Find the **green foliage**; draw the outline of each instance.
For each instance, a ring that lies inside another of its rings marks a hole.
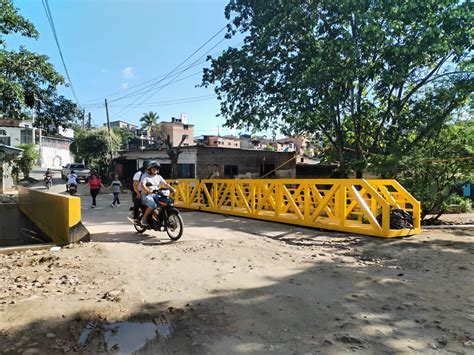
[[[151,111],[147,112],[149,113],[144,113],[142,117],[141,116],[140,121],[142,124],[142,128],[146,129],[148,131],[159,124],[158,123],[159,116],[158,114]]]
[[[242,33],[245,37],[242,47],[228,49],[212,61],[211,69],[204,69],[203,86],[216,85],[215,90],[221,102],[221,114],[226,118],[227,126],[265,130],[275,126],[287,134],[315,134],[324,136],[327,143],[333,146],[333,152],[343,171],[354,169],[361,171],[367,167],[371,154],[388,154],[396,150],[408,154],[427,137],[435,135],[456,110],[466,105],[473,89],[472,63],[474,8],[473,2],[453,0],[406,0],[395,3],[391,0],[369,1],[341,0],[336,2],[331,0],[258,1],[231,0],[226,8],[226,16],[231,22],[227,37]]]
[[[395,178],[422,203],[422,216],[433,213],[439,213],[438,218],[445,211],[450,200],[466,182],[474,180],[474,120],[470,120],[448,125],[440,130],[438,135],[429,139],[425,139],[420,145],[414,148],[410,156],[401,156],[400,151],[386,156],[373,157],[372,160],[379,159],[384,163],[374,165],[374,172],[384,177]]]
[[[472,212],[473,208],[471,199],[463,197],[460,196],[456,194],[449,197],[449,198],[446,202],[444,207],[448,209],[450,205],[454,205],[459,206],[459,210],[461,213],[465,213]]]
[[[112,129],[115,135],[120,138],[121,142],[121,145],[126,145],[130,143],[135,136],[134,132],[126,128],[118,127],[113,127]]]
[[[29,175],[38,159],[40,158],[39,153],[36,149],[35,144],[21,144],[17,147],[23,149],[22,157],[16,161],[15,164],[19,171],[23,173],[25,179],[29,179]]]
[[[112,130],[109,135],[107,128],[97,128],[99,129],[85,130],[80,130],[76,132],[76,137],[70,147],[71,152],[75,155],[76,160],[84,160],[87,166],[103,169],[107,169],[112,155],[116,153],[119,149],[121,144],[121,139]]]
[[[35,126],[47,129],[57,130],[58,126],[68,127],[71,122],[77,115],[77,108],[74,103],[57,94],[57,86],[64,84],[64,79],[54,68],[52,64],[48,62],[49,57],[28,51],[23,45],[16,51],[10,51],[6,49],[6,43],[2,35],[0,54],[1,69],[0,74],[0,86],[2,94],[2,100],[0,100],[0,111],[4,117],[11,119],[30,119],[33,111],[35,112]],[[0,29],[3,35],[16,33],[29,38],[37,38],[38,34],[33,25],[28,21],[18,14],[18,9],[12,4],[11,0],[0,0]]]

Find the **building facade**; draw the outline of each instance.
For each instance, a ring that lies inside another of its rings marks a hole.
[[[43,136],[41,130],[34,127],[31,121],[5,120],[0,120],[0,143],[7,146],[16,147],[21,144],[34,144],[40,155],[38,165],[42,167],[53,168],[60,168],[65,165],[73,162],[73,156],[70,151],[69,148],[72,141],[73,131],[69,129],[64,130],[60,129],[61,135],[53,136]],[[63,133],[66,137],[62,135]]]
[[[237,149],[241,149],[241,142],[239,138],[231,136],[206,135],[196,137],[195,142],[198,144],[210,147],[226,148]]]
[[[170,136],[170,139],[174,147],[178,146],[181,141],[183,136],[187,136],[186,137],[182,145],[183,146],[190,146],[194,145],[194,125],[183,122],[183,119],[181,118],[178,119],[173,117],[169,123],[164,121],[159,124],[161,129],[165,134]]]
[[[178,178],[196,178],[203,179],[208,178],[214,169],[214,165],[217,165],[220,173],[220,178],[254,178],[266,175],[269,177],[296,177],[296,165],[294,157],[294,153],[280,152],[246,150],[204,146],[198,145],[199,146],[183,147],[183,153],[179,156],[178,163]],[[140,150],[123,152],[115,160],[115,171],[125,180],[130,180],[134,173],[142,164],[144,160],[152,159],[158,161],[162,166],[160,173],[165,179],[170,178],[171,166],[168,156],[164,150],[147,149],[143,151]]]

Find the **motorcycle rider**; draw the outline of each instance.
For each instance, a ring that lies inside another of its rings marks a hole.
[[[67,177],[66,190],[67,191],[69,191],[69,187],[73,185],[77,187],[78,183],[78,179],[77,175],[76,175],[74,170],[73,169]]]
[[[142,168],[135,173],[133,177],[132,193],[133,209],[133,220],[135,223],[139,223],[139,210],[141,206],[141,186],[140,182],[145,175],[150,162],[149,160],[144,160],[142,166]]]
[[[176,190],[164,180],[159,173],[160,163],[153,161],[149,163],[148,169],[148,173],[144,175],[141,181],[141,196],[142,202],[147,208],[145,212],[141,221],[141,225],[146,227],[148,224],[147,217],[153,212],[157,206],[157,202],[156,201],[159,196],[153,193],[153,191],[158,189],[162,186],[170,189],[172,193]]]
[[[44,176],[44,181],[46,181],[48,179],[52,179],[52,174],[50,169],[48,168],[45,173]]]

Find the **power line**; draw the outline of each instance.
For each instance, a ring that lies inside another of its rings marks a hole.
[[[73,86],[71,78],[68,71],[62,51],[58,38],[54,23],[54,22],[51,11],[49,5],[48,0],[42,0],[43,7],[45,11],[49,23],[58,49],[63,66],[64,69],[69,83],[69,87],[70,87],[77,104],[80,106],[76,93]]]
[[[199,71],[177,80],[170,84],[163,85],[163,87],[169,86],[176,83],[183,81],[191,77],[202,74],[202,73],[203,72]],[[102,107],[105,105],[102,103],[95,103],[97,104],[83,105],[90,108],[93,107]],[[115,102],[119,100],[117,100],[110,100],[110,102]],[[124,107],[129,105],[127,104],[123,104]],[[113,107],[117,105],[109,105],[109,106]],[[134,96],[137,95],[136,93]]]
[[[181,62],[174,68],[163,78],[157,81],[153,85],[150,89],[145,91],[142,95],[136,98],[133,102],[129,104],[128,108],[126,108],[120,111],[117,115],[125,113],[129,111],[131,106],[136,102],[138,101],[148,93],[153,90],[154,90],[157,85],[167,79],[175,72],[186,62],[204,47],[210,42],[224,30],[227,28],[227,24],[220,29],[203,44]]]
[[[183,102],[194,101],[199,101],[203,100],[217,97],[217,95],[213,94],[211,95],[206,95],[191,97],[175,99],[166,100],[154,102],[147,103],[145,104],[138,104],[134,107],[151,105],[172,104],[178,104]],[[124,104],[112,104],[108,106],[111,107],[120,107],[127,106]]]

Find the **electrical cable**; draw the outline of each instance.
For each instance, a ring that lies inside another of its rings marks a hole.
[[[122,110],[118,113],[116,114],[117,116],[124,113],[128,112],[130,107],[131,106],[136,102],[146,95],[151,91],[155,89],[158,84],[164,81],[169,77],[175,73],[178,69],[198,52],[210,42],[217,36],[225,29],[227,28],[227,24],[220,29],[203,44],[181,62],[174,68],[163,78],[157,81],[154,84],[150,89],[145,91],[142,95],[137,98],[131,103],[129,104],[128,108],[126,108]]]
[[[76,93],[67,67],[65,61],[59,41],[51,11],[49,5],[48,0],[42,0],[43,7],[44,9],[53,34],[54,39],[58,48],[61,60],[68,80],[69,86],[75,99],[79,107],[81,105],[80,104]]]

